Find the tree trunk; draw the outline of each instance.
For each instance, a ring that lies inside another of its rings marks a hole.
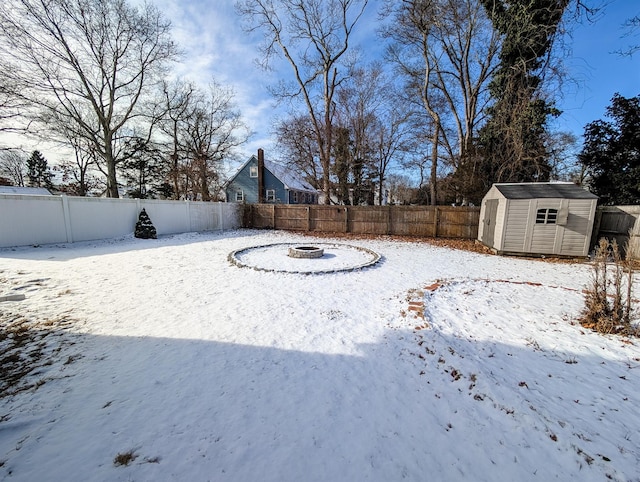
[[[439,119],[433,119],[436,120],[434,128],[434,132],[432,140],[431,165],[430,178],[430,198],[431,196],[430,204],[434,206],[437,205],[437,176],[438,154],[438,148],[440,125]]]
[[[116,163],[113,155],[112,136],[107,133],[104,134],[105,141],[105,153],[104,157],[107,168],[107,190],[106,194],[108,198],[119,198],[116,169]]]

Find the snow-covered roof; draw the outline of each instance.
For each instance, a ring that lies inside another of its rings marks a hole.
[[[269,171],[284,184],[285,189],[317,193],[317,190],[299,176],[292,172],[290,169],[283,165],[269,160],[265,160],[264,163],[265,168]],[[251,156],[236,172],[227,182],[227,185],[234,181],[235,179],[250,162],[257,162],[257,156]]]
[[[52,195],[50,191],[45,188],[37,187],[30,187],[8,186],[0,186],[0,194],[8,194],[31,195]]]
[[[286,189],[293,190],[315,192],[317,191],[308,183],[293,173],[285,166],[266,160],[264,162],[265,167],[284,184]]]

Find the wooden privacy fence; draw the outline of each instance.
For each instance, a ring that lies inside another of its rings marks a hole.
[[[599,206],[596,211],[592,241],[592,245],[597,244],[600,238],[604,237],[610,239],[615,239],[619,245],[625,250],[627,258],[640,260],[640,206]]]
[[[246,204],[244,214],[244,227],[261,228],[328,233],[344,233],[382,235],[393,235],[474,239],[477,237],[480,207],[428,206],[336,206],[312,205]]]

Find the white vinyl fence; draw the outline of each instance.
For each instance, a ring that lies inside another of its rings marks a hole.
[[[140,212],[144,207],[159,235],[189,232],[234,229],[241,227],[242,223],[241,205],[233,203],[215,203],[207,202],[96,198],[78,197],[0,194],[0,247],[74,242],[113,238],[133,233]]]

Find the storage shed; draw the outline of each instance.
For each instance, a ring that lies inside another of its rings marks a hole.
[[[499,254],[572,256],[584,257],[588,255],[595,215],[597,196],[572,183],[502,183],[493,185],[483,199],[481,207],[478,240]]]

